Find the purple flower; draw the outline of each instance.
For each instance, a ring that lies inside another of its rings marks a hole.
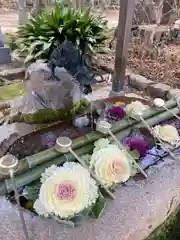
[[[179,131],[180,127],[180,120],[178,119],[176,120],[175,121],[175,126]]]
[[[140,156],[141,157],[145,156],[146,152],[150,149],[149,148],[147,141],[145,141],[143,137],[136,136],[130,139],[129,140],[127,143],[128,147],[132,150],[137,150],[139,152]]]
[[[43,145],[48,147],[49,148],[54,147],[54,146],[56,143],[56,138],[57,138],[55,134],[52,132],[48,132],[41,135],[41,141]]]
[[[107,116],[108,120],[117,121],[122,119],[126,114],[125,110],[122,108],[118,106],[114,106],[112,107],[109,109],[108,109],[106,113],[107,113]]]
[[[131,138],[127,136],[124,136],[120,138],[120,142],[124,145],[127,145],[129,142]]]

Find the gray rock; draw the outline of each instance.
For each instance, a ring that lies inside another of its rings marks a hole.
[[[50,69],[46,63],[36,62],[29,66],[26,72],[25,77],[25,84],[27,95],[22,97],[20,101],[15,99],[11,104],[11,109],[15,115],[15,112],[28,113],[34,113],[39,110],[44,108],[55,109],[71,109],[74,103],[75,102],[81,100],[81,95],[79,87],[76,83],[71,75],[63,68],[58,68],[55,70],[55,74],[58,79],[54,78]]]
[[[147,79],[147,78],[137,74],[131,74],[129,80],[130,85],[135,88],[139,90],[143,90],[147,89],[147,88],[149,85],[153,84],[153,81]]]
[[[155,97],[166,98],[167,94],[170,89],[170,86],[167,85],[162,83],[158,83],[148,86],[147,90],[149,95],[153,97]]]
[[[168,99],[170,99],[177,96],[178,94],[180,97],[180,89],[176,88],[173,88],[169,90],[167,96]]]

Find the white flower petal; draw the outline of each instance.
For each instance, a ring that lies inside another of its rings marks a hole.
[[[180,139],[179,134],[177,130],[174,126],[166,124],[167,125],[156,125],[153,129],[154,132],[156,136],[160,138],[160,139],[173,145],[177,144],[176,143],[180,141]]]
[[[39,198],[40,202],[42,203],[49,214],[53,214],[60,217],[60,218],[65,219],[73,216],[79,213],[85,209],[93,205],[96,201],[98,197],[98,187],[95,181],[90,176],[89,172],[80,165],[81,164],[71,162],[69,163],[64,163],[63,167],[59,167],[59,170],[55,174],[48,178],[42,185],[40,189]],[[67,183],[67,182],[72,184],[75,190],[75,194],[72,199],[59,199],[56,195],[56,191],[57,185]]]
[[[145,105],[140,101],[136,101],[132,102],[126,106],[125,110],[127,115],[130,116],[131,116],[137,113],[142,112],[148,108],[150,108],[146,105]]]
[[[101,183],[106,184],[104,185],[110,186],[114,184],[124,182],[128,180],[131,174],[131,168],[129,163],[128,158],[124,151],[121,150],[115,145],[110,144],[107,148],[101,149],[100,150],[93,153],[90,164],[91,164],[91,168],[93,168],[97,177]]]
[[[109,139],[105,138],[100,138],[102,139],[97,140],[94,144],[95,147],[93,151],[95,152],[96,151],[100,150],[100,149],[108,147],[108,146],[110,143]]]
[[[35,210],[38,215],[48,217],[49,215],[46,209],[39,199],[37,199],[34,204],[34,206],[33,206]]]

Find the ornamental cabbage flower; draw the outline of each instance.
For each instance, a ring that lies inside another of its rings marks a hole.
[[[180,139],[179,134],[177,130],[174,126],[167,124],[165,125],[156,125],[153,129],[154,132],[156,136],[160,138],[162,140],[169,143],[170,144],[175,145],[178,141],[179,143]]]
[[[128,116],[132,116],[137,113],[142,112],[150,107],[146,105],[145,105],[140,101],[134,101],[127,105],[125,109]]]
[[[94,144],[95,147],[93,151],[95,152],[96,151],[100,150],[100,149],[108,147],[108,146],[110,143],[109,139],[107,138],[102,138],[98,140],[97,140]]]
[[[78,214],[84,210],[88,208],[93,206],[96,202],[98,197],[98,187],[94,179],[92,179],[88,171],[84,168],[78,163],[72,163],[66,162],[62,167],[58,167],[57,171],[54,171],[51,176],[44,180],[44,181],[40,188],[39,197],[35,203],[34,208],[39,215],[47,216],[55,215],[63,219],[67,219],[72,217]]]
[[[43,183],[50,177],[54,174],[59,171],[60,168],[59,167],[55,165],[52,165],[44,171],[45,172],[41,174],[41,178],[40,179],[41,183]]]
[[[125,110],[122,108],[118,106],[112,106],[111,108],[107,110],[107,119],[111,121],[111,120],[113,121],[117,121],[123,119],[126,114]]]
[[[90,167],[93,168],[94,171],[98,180],[103,184],[108,187],[112,186],[114,184],[125,182],[128,180],[131,174],[131,166],[125,151],[119,149],[118,146],[110,144],[108,147],[99,150],[93,153],[91,159],[90,163]]]
[[[137,150],[140,155],[140,157],[141,157],[145,156],[146,152],[150,149],[149,148],[147,141],[142,137],[136,136],[131,138],[130,138],[127,143],[128,147],[132,150]]]

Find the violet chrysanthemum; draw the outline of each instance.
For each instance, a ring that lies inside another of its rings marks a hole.
[[[128,142],[127,144],[130,149],[133,150],[137,150],[139,152],[140,156],[141,157],[145,156],[146,152],[150,149],[149,148],[147,141],[142,137],[136,136],[132,138],[131,138]]]
[[[107,119],[110,121],[117,121],[122,119],[126,114],[125,110],[122,108],[118,106],[115,106],[111,107],[111,108],[107,110]]]

